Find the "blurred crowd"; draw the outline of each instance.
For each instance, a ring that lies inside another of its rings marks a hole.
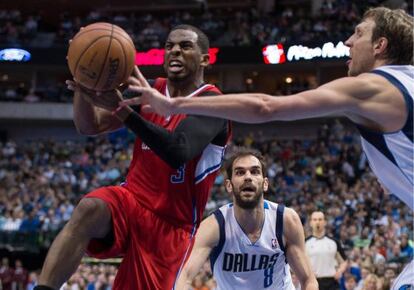
[[[336,0],[324,0],[318,12],[311,14],[311,1],[301,6],[290,4],[286,1],[282,4],[276,3],[271,11],[259,11],[256,7],[242,8],[219,8],[209,9],[205,6],[197,10],[191,10],[161,11],[152,13],[135,11],[121,13],[95,10],[83,15],[72,15],[67,12],[61,14],[59,23],[53,24],[45,20],[41,14],[29,15],[24,15],[17,10],[0,10],[0,44],[39,46],[65,45],[81,27],[94,22],[108,22],[116,24],[124,28],[134,39],[137,49],[143,50],[155,47],[161,47],[171,27],[184,23],[194,25],[205,31],[210,38],[212,44],[218,46],[247,46],[260,45],[278,42],[287,43],[298,42],[302,43],[318,41],[343,41],[352,34],[353,28],[367,7],[377,6],[385,1],[375,0],[366,1]],[[412,1],[403,1],[401,7],[412,13]]]
[[[36,103],[41,102],[64,103],[71,103],[73,100],[73,92],[69,91],[63,83],[56,82],[54,83],[41,83],[36,86],[36,89],[30,89],[23,83],[17,86],[0,87],[0,101],[5,102],[15,102]]]
[[[116,265],[106,264],[87,264],[83,263],[78,268],[76,272],[61,288],[61,290],[79,290],[83,289],[92,290],[111,290],[113,285],[117,269]],[[14,267],[11,266],[8,258],[2,258],[0,269],[0,289],[5,290],[32,290],[36,284],[37,286],[39,271],[27,271],[23,266],[21,260],[15,260]]]
[[[235,139],[233,145],[257,148],[266,156],[270,186],[265,198],[290,206],[298,212],[309,235],[308,218],[312,211],[321,210],[326,214],[328,225],[327,232],[342,242],[349,261],[349,268],[341,279],[343,289],[363,289],[364,282],[375,280],[376,289],[386,289],[404,264],[413,257],[413,216],[408,208],[382,188],[369,168],[355,131],[344,126],[339,122],[334,122],[321,128],[317,138],[310,140],[280,140],[258,133]],[[72,142],[36,141],[17,145],[11,141],[0,145],[0,245],[12,250],[22,246],[35,251],[34,247],[48,247],[56,233],[70,217],[76,204],[81,196],[92,189],[105,185],[118,184],[124,180],[132,154],[133,136],[125,131],[105,137],[89,139],[85,142]],[[114,270],[111,266],[94,266],[82,265],[69,282],[75,285],[65,289],[108,289]],[[231,200],[222,186],[225,176],[223,170],[217,179],[206,208],[206,215]],[[208,262],[194,281],[194,289],[212,289],[214,282]],[[96,283],[94,288],[85,284]],[[235,146],[230,146],[229,154]],[[0,280],[3,272],[0,268]]]

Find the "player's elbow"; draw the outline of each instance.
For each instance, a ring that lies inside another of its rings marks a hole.
[[[173,154],[168,154],[171,156],[167,161],[166,159],[167,162],[172,168],[177,169],[178,169],[189,161],[191,160],[191,158],[188,153],[187,150],[177,150],[172,153]]]
[[[302,275],[298,275],[298,278],[301,285],[301,289],[310,290],[317,290],[319,289],[319,285],[317,280],[315,274],[311,272],[307,272],[309,273],[302,273]]]
[[[182,133],[174,134],[173,140],[170,145],[166,147],[165,161],[169,164],[172,168],[177,169],[184,165],[188,162],[195,157],[195,153],[188,140],[186,134]]]
[[[274,97],[265,94],[261,94],[257,96],[260,100],[259,104],[258,102],[258,107],[256,108],[257,116],[260,122],[266,122],[274,120],[277,114],[277,110],[275,109],[274,102]]]
[[[88,126],[78,126],[75,122],[75,126],[77,131],[80,135],[89,136],[95,136],[99,134],[100,132],[95,128]]]
[[[319,290],[319,285],[317,280],[315,276],[313,274],[312,276],[307,278],[306,280],[302,281],[301,282],[302,288],[308,290]]]

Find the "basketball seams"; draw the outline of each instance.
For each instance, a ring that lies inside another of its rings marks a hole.
[[[135,55],[136,49],[135,51],[135,46],[130,43],[126,43],[117,38],[117,35],[115,35],[114,38],[115,39],[118,41],[121,46],[123,50],[123,53],[125,57],[125,75],[128,76],[132,73],[132,70],[130,71],[128,71],[128,62],[129,58],[128,53],[129,52],[132,50],[134,53],[131,60],[134,64],[132,67],[132,69],[135,65]],[[128,46],[129,44],[130,48],[126,47],[124,46]]]
[[[111,31],[111,29],[103,28],[95,28],[91,29],[86,29],[82,30],[75,35],[73,39],[74,40],[84,34],[85,34],[89,32],[102,30],[103,31]]]
[[[95,28],[91,29],[83,30],[76,34],[74,38],[72,39],[74,40],[80,36],[89,32],[102,30],[103,31],[112,31],[111,29],[103,28]],[[118,32],[116,29],[115,31],[116,35],[118,35],[126,40],[132,44],[133,44],[133,42],[129,35],[119,29]],[[125,34],[127,35],[124,35]],[[135,46],[134,47],[135,49]]]
[[[128,65],[127,64],[127,55],[125,50],[121,41],[115,37],[113,37],[113,40],[118,42],[118,43],[120,46],[122,50],[122,53],[124,57],[124,73],[122,77],[123,80],[127,74]]]
[[[79,63],[83,56],[87,51],[90,47],[98,41],[102,39],[102,38],[109,37],[108,35],[105,35],[101,36],[92,41],[82,52],[78,58],[75,66],[73,75],[75,76],[78,74],[76,74],[78,67]]]
[[[103,64],[101,68],[96,82],[94,86],[94,90],[95,89],[100,80],[101,77],[106,64],[108,60],[108,57],[110,49],[112,44],[113,34],[113,26],[112,24],[112,29],[109,42],[105,56]]]

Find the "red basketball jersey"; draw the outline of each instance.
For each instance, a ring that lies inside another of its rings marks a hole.
[[[178,169],[172,168],[160,158],[137,136],[135,143],[133,157],[124,186],[134,193],[138,201],[144,206],[173,224],[181,226],[190,231],[194,231],[201,221],[204,209],[212,186],[223,160],[225,146],[210,144],[197,156]],[[152,113],[147,114],[141,113],[142,117],[170,131],[174,130],[182,119],[186,118],[186,114],[181,114],[165,117]],[[215,86],[207,84],[199,88],[187,97],[196,97],[202,93],[211,92],[222,94]],[[166,79],[158,78],[153,87],[169,98]],[[227,141],[231,134],[230,124],[228,124]]]

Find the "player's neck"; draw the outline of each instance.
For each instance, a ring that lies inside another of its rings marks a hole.
[[[234,207],[234,214],[237,221],[243,230],[247,234],[253,234],[261,230],[263,225],[264,219],[264,213],[263,200],[258,206],[252,209],[244,209],[237,206]]]
[[[319,238],[317,239],[321,238],[325,236],[325,231],[322,231],[318,232],[313,232],[313,233],[312,235],[317,238]]]
[[[199,88],[203,83],[202,79],[198,79],[200,80],[195,80],[183,82],[172,81],[168,80],[167,83],[169,93],[171,98],[182,96],[187,96],[189,95]]]
[[[375,69],[382,66],[391,65],[390,61],[386,59],[376,59],[374,63],[373,69]]]

